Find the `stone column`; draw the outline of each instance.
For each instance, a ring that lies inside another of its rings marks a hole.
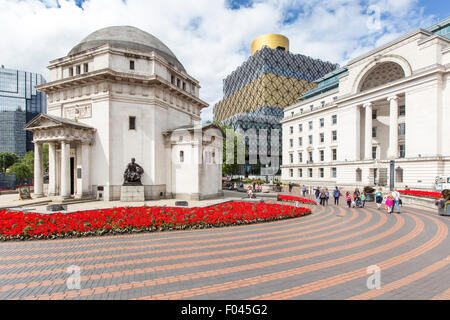
[[[361,135],[362,137],[361,128],[361,107],[356,105],[355,110],[355,117],[354,121],[355,125],[355,129],[354,134],[355,134],[354,138],[355,144],[355,160],[357,161],[361,160]]]
[[[77,182],[76,187],[75,198],[80,199],[83,197],[83,183],[82,176],[78,174],[81,173],[81,175],[83,170],[82,165],[82,159],[83,155],[82,151],[82,147],[79,143],[76,147],[76,171],[75,173]]]
[[[389,141],[388,158],[390,159],[394,159],[398,158],[398,96],[393,96],[388,98],[388,100],[390,104],[390,122],[389,137]]]
[[[90,146],[89,142],[83,142],[81,146],[81,159],[81,165],[82,173],[81,171],[82,188],[81,186],[82,192],[82,196],[85,197],[91,196],[90,171],[90,150],[91,146]]]
[[[62,141],[61,144],[61,194],[60,194],[62,199],[68,199],[71,197],[71,193],[70,170],[70,143],[66,141]]]
[[[35,142],[34,145],[34,197],[39,198],[40,198],[44,197],[43,190],[43,169],[42,171],[43,162],[42,143],[40,142]]]
[[[56,196],[56,164],[57,166],[56,159],[56,143],[52,142],[50,143],[49,144],[49,188],[48,192],[49,196]]]
[[[372,127],[373,129],[372,122],[372,109],[373,105],[372,103],[368,103],[364,105],[365,111],[365,155],[364,159],[366,160],[370,160],[373,158],[372,155]]]

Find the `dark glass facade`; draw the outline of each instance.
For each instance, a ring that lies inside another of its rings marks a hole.
[[[41,113],[46,113],[46,100],[45,93],[37,91],[35,87],[46,82],[42,75],[34,73],[10,69],[0,67],[0,152],[11,152],[23,157],[27,151],[33,150],[32,136],[32,132],[27,132],[23,129],[26,123]]]

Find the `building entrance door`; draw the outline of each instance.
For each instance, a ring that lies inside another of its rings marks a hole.
[[[74,183],[75,175],[75,161],[74,157],[71,157],[70,160],[70,185],[71,195],[74,195],[75,193],[75,187]]]

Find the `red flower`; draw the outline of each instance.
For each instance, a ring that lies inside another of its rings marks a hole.
[[[76,212],[69,214],[56,213],[49,215],[43,215],[36,213],[29,213],[0,210],[0,240],[49,239],[71,236],[79,236],[100,235],[108,233],[119,233],[178,229],[216,227],[253,223],[263,221],[270,221],[303,216],[311,213],[311,209],[274,204],[263,203],[255,204],[244,202],[230,202],[204,208],[179,208],[161,207],[117,208]]]

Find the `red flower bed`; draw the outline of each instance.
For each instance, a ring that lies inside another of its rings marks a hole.
[[[285,201],[298,202],[306,204],[310,204],[317,205],[317,202],[307,199],[299,197],[284,195],[279,195],[278,197],[278,201]]]
[[[312,210],[305,208],[298,208],[284,205],[263,203],[254,204],[245,202],[230,202],[205,208],[186,208],[148,207],[130,208],[126,207],[100,210],[84,211],[68,214],[56,213],[48,215],[0,210],[0,240],[52,239],[66,237],[75,237],[95,235],[127,233],[149,231],[156,231],[193,228],[205,228],[229,226],[293,218],[310,214]]]
[[[420,197],[424,197],[429,198],[438,199],[442,197],[442,194],[438,192],[419,191],[417,190],[403,190],[399,191],[399,193],[407,195],[408,195]]]

